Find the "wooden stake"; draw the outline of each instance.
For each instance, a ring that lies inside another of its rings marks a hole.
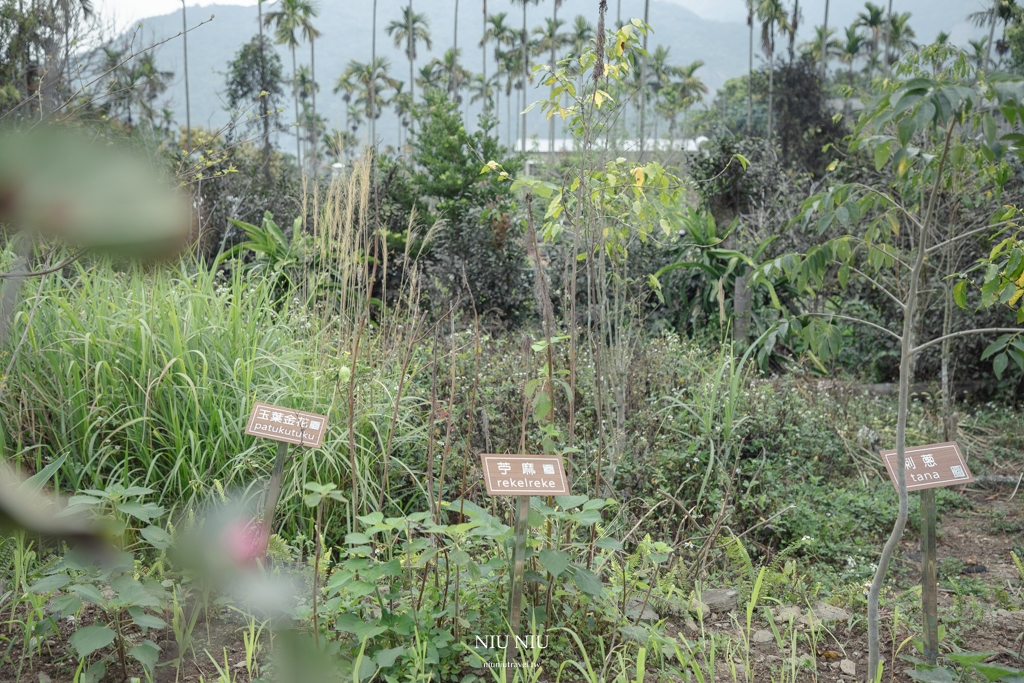
[[[284,467],[287,457],[289,443],[278,441],[277,452],[268,489],[260,537],[263,542],[267,542],[270,536],[275,508],[281,493]]]
[[[526,544],[530,496],[516,496],[515,542],[513,556],[509,612],[509,626],[511,632],[506,649],[506,663],[510,663],[516,660],[517,656],[516,640],[520,627],[525,564]]]
[[[924,659],[931,665],[935,665],[937,661],[938,651],[937,588],[936,523],[935,488],[921,490],[920,506],[922,522],[921,539],[921,550],[922,562],[921,567],[923,638]]]

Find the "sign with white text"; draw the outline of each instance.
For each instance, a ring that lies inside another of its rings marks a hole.
[[[245,430],[245,434],[257,436],[318,449],[321,446],[326,429],[327,418],[325,416],[264,403],[256,402],[253,408]]]
[[[905,448],[906,482],[908,491],[950,486],[971,483],[974,479],[956,442],[950,442],[909,448]],[[898,489],[896,469],[899,465],[896,450],[881,452],[881,454],[891,480]]]
[[[526,455],[506,455],[482,454],[481,458],[484,472],[487,492],[491,495],[530,496],[566,495],[570,492],[561,456]]]

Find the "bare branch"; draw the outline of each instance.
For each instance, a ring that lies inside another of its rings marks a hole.
[[[850,185],[860,188],[868,193],[878,195],[893,208],[898,210],[915,224],[919,229],[922,225],[920,220],[902,204],[889,195],[865,184],[855,182]]]
[[[0,273],[0,279],[33,277],[46,275],[61,270],[65,267],[78,260],[87,250],[81,249],[70,257],[59,264],[40,271],[28,272],[14,272]]]
[[[1016,222],[1012,220],[1008,220],[1002,222],[984,226],[960,234],[952,238],[936,244],[926,249],[926,253],[931,253],[940,249],[959,240],[978,233],[1006,226]]]
[[[819,317],[835,318],[869,326],[883,332],[897,340],[898,342],[902,342],[902,337],[888,329],[866,320],[859,318],[830,313],[824,313],[809,312],[800,314]]]
[[[978,329],[965,330],[938,337],[911,349],[910,353],[915,354],[927,348],[940,343],[946,340],[976,334],[999,333],[1024,334],[1024,328],[980,328]]]
[[[895,303],[899,306],[901,310],[906,308],[905,304],[887,289],[872,278],[858,269],[850,265],[850,269],[863,277],[874,285],[878,289],[885,294]]]

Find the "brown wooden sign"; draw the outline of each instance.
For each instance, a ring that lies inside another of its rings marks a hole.
[[[255,402],[245,430],[245,434],[257,436],[318,449],[321,446],[326,429],[327,418],[325,416],[264,403]]]
[[[909,448],[905,449],[907,491],[911,491],[964,484],[975,481],[956,442],[950,442]],[[898,491],[897,470],[899,463],[896,450],[882,451],[881,455],[890,477]]]
[[[559,456],[481,454],[487,492],[491,495],[517,496],[548,495],[566,495],[570,493],[562,460]]]

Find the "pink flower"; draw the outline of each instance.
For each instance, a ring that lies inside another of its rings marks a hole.
[[[225,528],[222,538],[224,551],[229,559],[235,564],[241,566],[252,564],[256,559],[261,558],[265,555],[268,543],[268,536],[254,519],[238,518],[231,521]]]

